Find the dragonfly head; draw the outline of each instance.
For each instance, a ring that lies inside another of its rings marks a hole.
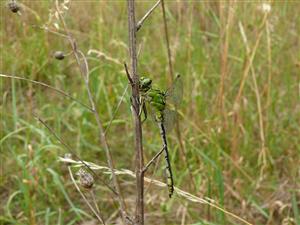
[[[142,77],[141,76],[140,81],[139,87],[141,92],[147,92],[150,88],[151,90],[152,84],[152,80],[150,78]]]

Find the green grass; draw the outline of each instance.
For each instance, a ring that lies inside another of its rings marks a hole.
[[[265,26],[252,64],[256,77],[261,104],[267,162],[261,178],[260,173],[262,166],[258,161],[262,145],[255,88],[250,70],[246,79],[238,111],[239,123],[235,119],[234,104],[241,82],[247,56],[238,23],[242,23],[251,50],[255,44],[263,18],[263,13],[259,11],[260,3],[240,2],[235,5],[235,13],[229,30],[227,72],[224,87],[224,111],[217,105],[221,76],[220,55],[224,54],[220,44],[223,39],[220,35],[224,22],[220,16],[217,2],[189,2],[166,1],[170,40],[173,57],[174,72],[182,74],[184,85],[184,97],[181,109],[180,127],[189,169],[185,165],[175,133],[169,135],[170,148],[176,186],[195,195],[212,199],[220,206],[254,224],[282,224],[284,220],[292,224],[299,224],[299,210],[300,114],[299,107],[300,19],[298,15],[300,4],[295,2],[274,2],[268,19],[270,34],[271,51],[268,50],[268,36]],[[39,115],[82,159],[106,166],[105,152],[99,145],[97,138],[98,133],[94,117],[88,110],[48,89],[26,82],[1,77],[1,126],[0,144],[1,148],[1,174],[0,191],[1,195],[0,224],[81,224],[94,218],[72,183],[65,165],[57,160],[59,156],[63,156],[67,151],[33,116],[33,112]],[[88,99],[82,78],[72,55],[61,61],[53,59],[52,54],[58,50],[70,52],[67,41],[56,35],[47,32],[30,25],[44,25],[48,20],[49,9],[55,5],[50,1],[22,1],[39,16],[39,20],[27,10],[20,16],[11,13],[1,1],[0,41],[0,73],[19,76],[43,82],[63,90],[82,102],[88,104]],[[96,49],[117,60],[129,62],[127,47],[128,39],[126,5],[125,1],[74,1],[65,17],[67,24],[77,41],[79,48],[86,54],[91,49]],[[180,224],[184,216],[186,224],[243,224],[220,211],[207,205],[193,203],[177,196],[168,201],[166,190],[151,185],[146,194],[146,224]],[[128,82],[122,66],[91,54],[88,58],[89,62],[91,86],[103,124],[107,126],[112,118]],[[138,35],[138,44],[141,48],[138,66],[139,74],[150,76],[162,88],[168,88],[168,65],[161,10],[159,6],[144,24]],[[128,90],[107,133],[108,142],[117,168],[134,169],[134,140],[133,125]],[[145,158],[148,162],[161,146],[157,126],[148,120],[143,126]],[[95,187],[98,204],[107,220],[117,209],[117,204],[111,200],[111,192],[98,180]],[[133,179],[120,176],[121,185],[130,213],[135,209],[135,184]],[[137,17],[141,18],[146,11],[156,1],[137,1]],[[164,164],[162,158],[155,172],[146,175],[162,181]],[[228,6],[226,2],[223,15],[227,18]],[[110,183],[109,175],[99,174],[104,179]],[[273,77],[269,84],[269,73]],[[238,146],[234,153],[234,142]]]

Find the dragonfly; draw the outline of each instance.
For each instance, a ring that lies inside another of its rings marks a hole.
[[[181,76],[177,75],[170,88],[165,91],[161,90],[162,89],[153,88],[152,83],[152,79],[145,77],[141,77],[139,82],[140,98],[141,107],[139,111],[139,115],[144,114],[144,118],[142,122],[143,122],[148,118],[147,111],[147,106],[151,108],[152,116],[159,126],[161,139],[163,144],[163,150],[165,154],[166,168],[167,182],[170,199],[173,195],[174,189],[174,182],[172,169],[169,155],[168,144],[166,136],[166,133],[170,131],[175,120],[177,116],[177,109],[181,101],[182,95],[182,83]]]

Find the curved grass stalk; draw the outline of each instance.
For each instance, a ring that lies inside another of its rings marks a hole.
[[[127,92],[129,85],[127,85],[126,88],[125,88],[120,100],[119,101],[116,107],[116,108],[113,113],[112,117],[109,122],[105,130],[104,129],[104,133],[105,135],[108,131],[112,123],[115,118],[117,113],[124,98]]]
[[[92,111],[94,110],[87,105],[81,102],[75,98],[73,97],[69,94],[57,88],[47,84],[39,81],[33,80],[27,78],[16,76],[1,74],[0,73],[0,77],[14,79],[21,80],[25,81],[30,82],[37,85],[43,86],[62,95],[65,97],[66,97],[79,104],[90,111]]]
[[[214,200],[207,198],[202,198],[194,195],[188,192],[182,190],[174,186],[174,193],[175,193],[179,196],[184,198],[189,201],[202,204],[208,205],[216,209],[221,211],[231,217],[242,222],[247,225],[253,225],[253,224],[249,222],[235,214],[223,208],[217,204]],[[111,169],[105,166],[100,166],[96,164],[89,162],[84,162],[89,165],[93,170],[100,170],[105,174],[111,175]],[[126,169],[118,169],[120,170],[115,169],[114,172],[117,175],[128,175],[132,177],[132,178],[136,178],[136,176],[134,172],[130,170]],[[73,164],[75,168],[76,167],[80,167],[84,166],[82,162],[70,159],[59,157],[59,161],[66,163]],[[144,176],[144,180],[148,183],[150,183],[154,184],[159,187],[165,188],[168,185],[165,183],[151,178],[145,177]]]

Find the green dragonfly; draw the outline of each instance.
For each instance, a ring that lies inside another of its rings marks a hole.
[[[169,156],[168,145],[166,135],[171,129],[177,114],[176,110],[181,102],[182,94],[182,83],[180,75],[177,76],[172,85],[167,91],[163,91],[152,87],[152,81],[150,78],[142,77],[140,79],[139,89],[140,91],[140,99],[141,107],[139,112],[141,116],[143,112],[145,117],[143,123],[147,118],[147,106],[150,106],[151,111],[155,121],[157,122],[160,130],[160,134],[162,141],[163,145],[163,149],[165,153],[166,167],[167,178],[168,182],[169,196],[171,198],[174,191],[174,182],[172,170]]]

